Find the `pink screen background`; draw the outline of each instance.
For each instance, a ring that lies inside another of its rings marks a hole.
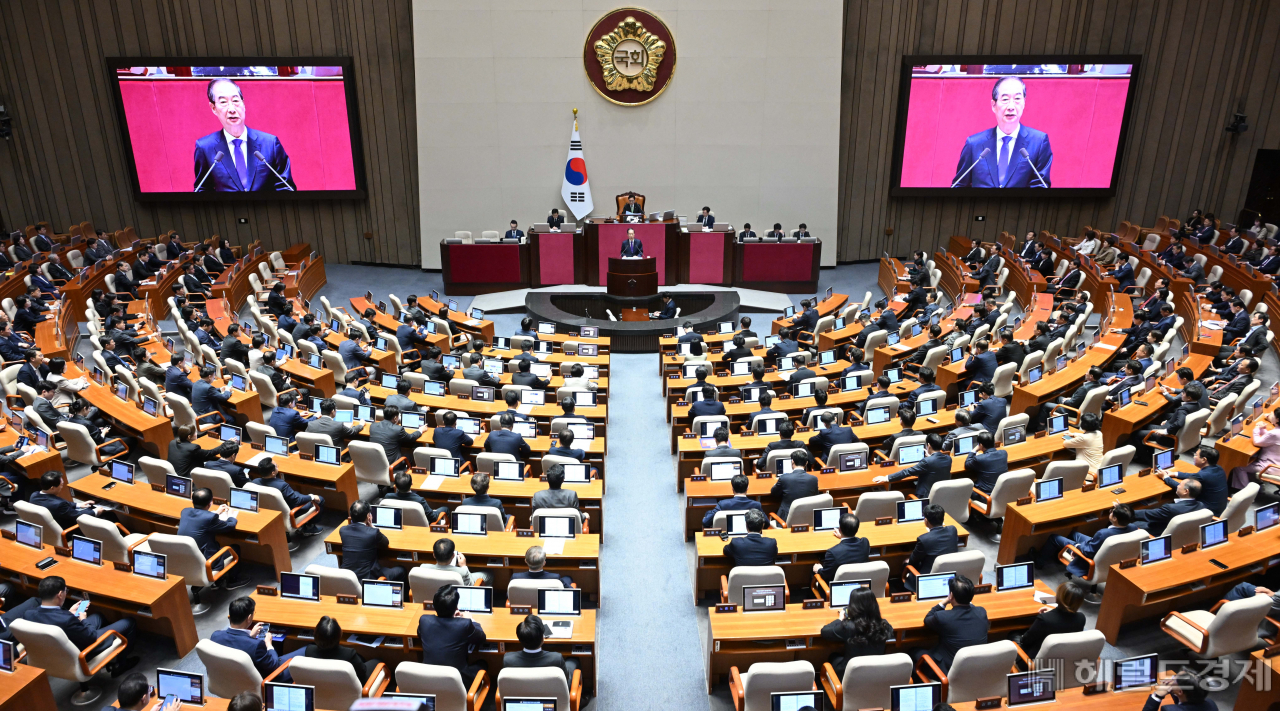
[[[293,179],[299,191],[356,190],[344,81],[285,78],[268,80],[236,78],[245,100],[248,127],[277,136],[290,158]],[[120,86],[141,192],[193,192],[195,141],[222,128],[210,108],[206,93],[208,78],[190,79],[120,80]]]
[[[1053,188],[1110,188],[1129,84],[1129,77],[1022,77],[1028,89],[1022,124],[1046,132],[1054,155],[1049,181]],[[995,126],[991,105],[991,89],[998,77],[932,77],[915,75],[911,81],[900,187],[950,187],[957,173],[957,165],[965,140],[972,134]]]

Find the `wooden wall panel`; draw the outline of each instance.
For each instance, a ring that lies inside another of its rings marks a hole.
[[[411,16],[409,0],[46,0],[8,3],[0,14],[0,103],[13,118],[14,138],[0,145],[0,224],[9,230],[46,219],[60,231],[85,219],[104,230],[133,225],[139,235],[155,235],[173,228],[190,237],[224,236],[239,244],[259,237],[270,249],[309,240],[327,261],[419,265],[420,254]],[[368,194],[367,200],[223,204],[138,203],[132,198],[121,132],[104,56],[353,56]]]
[[[1111,229],[1124,219],[1151,225],[1161,214],[1184,217],[1194,208],[1204,208],[1231,222],[1240,211],[1257,148],[1280,148],[1280,51],[1280,4],[1266,0],[846,0],[842,88],[839,260],[875,259],[884,249],[899,255],[944,244],[951,233],[991,239],[1004,230],[1016,233],[1044,229],[1070,235],[1086,224]],[[900,58],[907,54],[1049,54],[1054,53],[1139,54],[1144,57],[1128,140],[1121,160],[1117,195],[1105,199],[889,198],[888,193],[893,159]],[[1249,115],[1250,131],[1238,136],[1223,131],[1237,109]]]

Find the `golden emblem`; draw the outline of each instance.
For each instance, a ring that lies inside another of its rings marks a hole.
[[[631,90],[652,91],[657,78],[658,68],[662,61],[667,48],[666,43],[648,30],[632,16],[627,16],[615,29],[594,42],[594,50],[603,70],[603,79],[607,89],[614,91]]]

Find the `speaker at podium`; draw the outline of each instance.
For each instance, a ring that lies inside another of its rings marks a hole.
[[[609,257],[608,262],[607,283],[607,293],[614,296],[640,297],[657,295],[658,290],[658,277],[656,259],[652,257],[628,258],[619,258]]]

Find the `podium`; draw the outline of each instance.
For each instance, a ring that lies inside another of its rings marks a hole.
[[[607,293],[614,296],[641,297],[656,295],[658,290],[658,278],[656,260],[652,256],[635,259],[608,258]]]

